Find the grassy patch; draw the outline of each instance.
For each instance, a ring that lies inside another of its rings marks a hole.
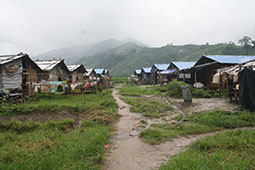
[[[192,95],[193,97],[198,98],[204,98],[219,97],[226,97],[227,95],[227,91],[225,90],[211,90],[199,89],[193,88],[191,89]]]
[[[111,80],[114,81],[115,84],[126,83],[127,82],[127,78],[125,77],[112,77]]]
[[[146,120],[141,120],[140,122],[145,125],[147,125],[148,124]]]
[[[168,104],[157,101],[152,99],[144,98],[120,98],[123,100],[127,103],[132,105],[130,109],[131,112],[140,113],[145,116],[148,117],[152,117],[157,118],[165,115],[166,112],[172,109]]]
[[[225,111],[214,111],[216,112],[211,112],[200,114],[191,115],[186,117],[186,121],[176,125],[162,124],[154,124],[151,126],[155,129],[148,129],[144,131],[139,136],[144,139],[146,142],[150,143],[155,144],[167,141],[177,137],[204,133],[217,131],[217,130],[234,128],[247,127],[255,127],[255,114],[251,112],[246,111],[233,113]]]
[[[106,90],[101,93],[97,94],[90,94],[82,95],[50,95],[46,94],[39,95],[32,100],[27,101],[24,103],[16,105],[17,104],[5,104],[1,105],[0,110],[0,116],[11,115],[26,114],[39,112],[40,113],[52,113],[57,111],[66,110],[67,110],[73,113],[81,112],[93,109],[93,108],[102,107],[110,112],[114,112],[117,107],[117,106],[114,100],[111,95],[111,91],[110,90]]]
[[[254,159],[255,159],[255,130],[242,130],[244,131],[238,130],[240,131],[227,132],[222,134],[218,134],[214,136],[203,139],[196,142],[186,151],[174,157],[166,164],[161,167],[160,166],[160,170],[174,170],[199,169],[216,170],[214,169],[225,170],[254,169],[255,165]]]
[[[25,122],[14,120],[7,122],[0,122],[0,169],[32,169],[78,169],[99,170],[104,159],[105,147],[104,145],[110,143],[111,123],[118,118],[117,110],[117,106],[111,94],[111,91],[105,91],[98,95],[92,94],[86,96],[86,106],[83,105],[83,96],[41,95],[32,100],[19,105],[14,105],[19,109],[24,108],[28,108],[31,110],[24,112],[14,112],[20,110],[11,110],[12,107],[8,106],[1,108],[8,115],[23,114],[28,114],[32,112],[46,112],[53,107],[52,114],[56,111],[65,109],[76,108],[72,113],[74,114],[81,111],[85,111],[79,114],[85,114],[85,118],[82,122],[79,129],[74,119],[69,119],[61,121],[50,121],[43,123],[29,121]]]
[[[191,89],[192,97],[195,98],[203,98],[220,97],[225,97],[227,93],[225,90],[212,90],[198,89],[190,87]],[[172,81],[166,86],[167,94],[168,95],[174,98],[182,98],[182,88],[181,86],[185,85],[189,85],[182,82]]]
[[[182,98],[182,88],[181,86],[185,85],[189,85],[187,84],[182,82],[172,81],[166,86],[154,86],[147,87],[136,85],[125,84],[121,89],[120,87],[120,95],[129,96],[135,96],[154,95],[169,95],[170,97],[177,98]],[[223,90],[209,90],[192,88],[192,86],[191,89],[192,97],[197,98],[202,98],[221,97],[225,97],[227,93]]]
[[[153,144],[158,144],[167,141],[169,141],[175,138],[182,136],[199,134],[203,133],[210,132],[221,129],[216,127],[211,128],[207,126],[196,124],[190,123],[186,123],[184,124],[176,125],[172,126],[168,126],[168,124],[154,124],[151,126],[158,129],[152,129],[150,128],[144,131],[140,134],[140,137],[144,139],[145,142]]]
[[[104,157],[105,150],[104,145],[109,142],[110,132],[109,127],[95,123],[93,126],[83,126],[78,130],[73,129],[74,120],[66,120],[64,121],[48,122],[43,124],[36,122],[30,122],[22,123],[18,121],[14,121],[0,125],[2,131],[0,134],[0,165],[1,169],[78,169],[99,169]]]
[[[211,112],[200,114],[195,114],[187,117],[187,120],[193,122],[211,127],[216,126],[214,127],[225,128],[235,128],[242,127],[255,126],[255,114],[252,112],[245,111],[241,112],[237,112],[219,111],[214,111],[216,112]]]
[[[160,86],[152,87],[154,86],[148,87],[141,86],[135,85],[126,85],[120,89],[119,93],[120,95],[129,96],[136,96],[153,95],[162,95],[166,94],[166,87],[158,87]]]

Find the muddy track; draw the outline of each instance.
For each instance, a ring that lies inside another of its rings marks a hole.
[[[109,170],[146,170],[157,169],[161,164],[166,162],[172,156],[182,151],[193,142],[204,137],[215,135],[213,134],[229,131],[225,130],[219,132],[183,137],[158,145],[151,145],[143,142],[139,137],[139,132],[138,125],[140,121],[144,119],[144,117],[140,115],[129,111],[130,106],[122,101],[117,93],[118,91],[114,89],[113,95],[118,105],[118,111],[121,116],[119,121],[117,122],[116,127],[117,130],[116,137],[113,139],[111,148],[107,156],[107,160],[104,169]],[[240,128],[243,129],[255,129],[253,128]]]

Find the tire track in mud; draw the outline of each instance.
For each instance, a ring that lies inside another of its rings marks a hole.
[[[183,151],[188,146],[195,141],[205,137],[214,135],[218,133],[229,131],[230,130],[225,130],[217,132],[205,134],[195,135],[177,138],[177,139],[157,145],[151,145],[143,142],[139,137],[139,130],[137,130],[138,125],[140,121],[145,118],[141,115],[130,112],[130,105],[127,104],[120,99],[120,95],[117,94],[118,90],[114,89],[113,94],[115,100],[118,105],[118,111],[121,116],[119,121],[115,124],[117,131],[116,135],[112,141],[112,145],[110,150],[106,157],[107,157],[104,169],[109,170],[149,170],[156,169],[162,164],[169,160],[172,156]],[[241,129],[255,129],[253,128],[238,128]]]

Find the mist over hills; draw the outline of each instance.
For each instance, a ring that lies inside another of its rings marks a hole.
[[[129,39],[124,41],[120,41],[115,39],[109,39],[102,42],[96,44],[85,46],[79,46],[60,49],[51,51],[37,56],[37,58],[48,59],[52,59],[52,57],[60,57],[65,59],[68,64],[81,63],[87,68],[92,68],[96,67],[105,68],[109,69],[111,76],[127,76],[133,73],[133,69],[144,67],[149,67],[156,63],[169,63],[172,61],[196,61],[203,55],[255,55],[255,48],[251,46],[250,48],[245,48],[242,46],[238,46],[232,43],[223,43],[211,45],[207,44],[203,45],[196,45],[192,44],[184,45],[167,45],[162,47],[156,48],[149,47],[138,41],[133,39]]]
[[[92,56],[98,53],[112,49],[117,47],[129,40],[127,40],[123,41],[123,42],[116,39],[109,39],[95,44],[80,46],[75,46],[64,48],[52,50],[45,53],[39,55],[33,58],[44,59],[52,59],[53,57],[58,58],[60,57],[64,59],[68,64],[72,64],[76,63],[79,58],[84,57]]]

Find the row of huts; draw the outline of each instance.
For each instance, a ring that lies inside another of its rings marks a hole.
[[[0,56],[0,90],[3,90],[13,92],[21,92],[25,95],[29,96],[33,96],[39,89],[43,92],[54,92],[59,89],[64,89],[64,86],[71,85],[76,86],[83,83],[84,84],[85,80],[89,81],[93,81],[108,77],[109,77],[109,71],[106,69],[97,68],[91,69],[86,69],[82,64],[74,65],[67,65],[64,61],[64,59],[42,60],[33,60],[26,54],[21,53],[14,55],[4,55]]]
[[[134,75],[136,79],[139,84],[165,84],[169,82],[174,80],[181,81],[194,85],[194,87],[204,87],[213,89],[224,88],[228,89],[229,87],[238,82],[238,73],[247,67],[252,67],[252,69],[255,64],[255,56],[225,55],[202,55],[198,61],[190,61],[186,62],[180,61],[173,61],[168,64],[153,64],[152,67],[146,67],[134,70]]]

